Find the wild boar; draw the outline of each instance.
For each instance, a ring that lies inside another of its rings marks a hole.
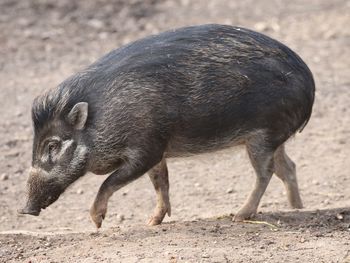
[[[249,218],[256,213],[261,198],[274,172],[284,182],[291,207],[302,208],[302,203],[299,193],[294,163],[285,152],[284,143],[295,133],[302,130],[311,116],[314,99],[315,86],[312,73],[299,56],[283,44],[264,35],[244,28],[221,25],[202,25],[177,29],[142,39],[110,52],[85,69],[70,77],[57,87],[36,98],[32,108],[32,117],[35,131],[33,149],[32,167],[28,181],[28,201],[22,213],[35,215],[58,199],[68,186],[88,172],[99,174],[111,173],[101,186],[90,211],[91,216],[97,227],[101,226],[106,214],[108,200],[114,192],[148,172],[157,193],[157,206],[149,222],[150,226],[160,224],[167,212],[170,217],[169,185],[166,158],[188,156],[244,144],[257,175],[254,188],[246,202],[235,216],[234,220],[239,221]]]

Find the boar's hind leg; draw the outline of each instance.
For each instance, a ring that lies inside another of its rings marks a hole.
[[[165,158],[163,158],[161,162],[154,167],[149,171],[149,176],[153,184],[156,191],[157,197],[157,204],[153,214],[149,220],[148,225],[157,225],[161,223],[166,213],[170,216],[171,214],[171,208],[169,198],[169,190],[168,171]]]
[[[104,181],[100,188],[92,206],[90,210],[90,214],[92,219],[98,228],[100,228],[107,211],[107,207],[108,201],[112,194],[124,186],[128,184],[143,175],[162,159],[161,158],[157,159],[154,154],[152,160],[149,160],[149,158],[142,158],[141,156],[134,158],[128,158],[123,164]]]
[[[258,140],[255,142],[247,142],[247,149],[250,160],[255,171],[257,176],[253,190],[243,206],[241,208],[235,216],[233,220],[239,222],[249,218],[256,214],[257,210],[260,200],[264,193],[268,185],[273,173],[273,155],[274,151],[268,147],[264,147],[263,143],[260,144]]]
[[[294,208],[301,208],[303,207],[299,191],[296,175],[296,171],[294,162],[290,159],[286,153],[285,154],[284,144],[280,145],[274,155],[274,165],[275,173],[283,182],[285,186],[287,193],[288,198],[290,205]]]

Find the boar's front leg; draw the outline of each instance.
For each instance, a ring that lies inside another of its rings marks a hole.
[[[112,194],[124,186],[128,184],[143,175],[162,159],[157,157],[156,159],[154,155],[151,159],[147,157],[143,158],[126,158],[126,161],[123,162],[118,169],[109,176],[103,183],[100,188],[92,206],[90,212],[91,217],[97,228],[101,227],[103,219],[104,219],[107,211],[107,207],[108,201]]]
[[[157,225],[161,223],[164,218],[166,213],[170,216],[171,214],[171,208],[169,198],[169,190],[168,171],[166,161],[164,157],[161,162],[154,167],[149,171],[149,176],[153,184],[156,191],[157,197],[157,204],[153,214],[149,220],[148,225]]]

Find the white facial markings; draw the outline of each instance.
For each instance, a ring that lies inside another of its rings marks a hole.
[[[39,177],[43,178],[42,177],[47,175],[47,172],[41,168],[37,166],[33,167],[32,166],[29,172],[30,176],[33,177]]]
[[[39,174],[41,169],[36,167],[31,167],[29,172],[31,175],[35,175]]]
[[[56,160],[61,158],[71,146],[74,142],[74,141],[70,139],[71,140],[67,140],[63,141],[61,148],[55,159],[56,159]]]
[[[79,166],[82,161],[83,160],[84,160],[86,155],[88,151],[87,147],[84,145],[78,145],[74,153],[74,157],[71,162],[71,167],[75,167]]]
[[[49,154],[46,152],[44,152],[40,159],[42,163],[47,163],[49,160]]]
[[[70,140],[66,140],[61,143],[61,147],[56,150],[52,151],[51,152],[51,156],[50,155],[49,151],[46,149],[44,150],[42,155],[40,159],[42,163],[48,163],[50,158],[50,156],[52,159],[52,161],[56,161],[66,154],[67,150],[71,147],[74,142],[72,139],[68,139]],[[52,137],[47,140],[50,141],[55,141],[60,142],[61,140],[59,137],[55,136]],[[49,147],[47,143],[45,147]]]

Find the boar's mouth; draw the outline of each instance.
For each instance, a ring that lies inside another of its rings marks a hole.
[[[18,213],[21,214],[27,214],[35,216],[38,216],[40,213],[42,208],[43,210],[58,199],[59,195],[54,196],[50,195],[46,200],[44,203],[39,206],[37,205],[33,205],[32,202],[28,201],[26,206],[22,209],[18,210]]]
[[[40,214],[41,210],[41,208],[37,207],[33,207],[29,205],[26,205],[24,208],[19,210],[18,213],[23,214],[30,214],[28,215],[38,216]]]

